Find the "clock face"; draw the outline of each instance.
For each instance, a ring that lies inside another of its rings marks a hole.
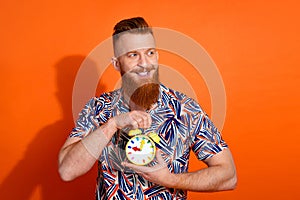
[[[137,165],[145,165],[149,163],[154,159],[155,155],[156,148],[154,143],[148,136],[142,135],[138,135],[133,137],[128,141],[128,142],[126,146],[126,155],[129,161]]]

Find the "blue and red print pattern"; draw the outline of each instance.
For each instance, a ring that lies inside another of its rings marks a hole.
[[[197,102],[183,94],[168,88],[161,84],[160,87],[160,94],[158,102],[148,111],[152,118],[152,124],[150,128],[142,131],[146,133],[154,131],[160,136],[160,142],[157,146],[161,151],[163,157],[171,173],[183,173],[188,171],[189,158],[191,149],[200,160],[204,160],[227,148],[227,145],[216,128]],[[188,195],[186,191],[167,188],[150,182],[137,174],[122,166],[121,162],[126,160],[125,149],[129,136],[125,133],[129,131],[125,129],[118,131],[107,145],[99,158],[98,165],[98,172],[96,195],[96,200],[105,199],[148,199],[155,200],[162,199],[166,200],[173,199],[186,199]],[[105,93],[98,97],[92,98],[86,105],[79,115],[76,126],[71,132],[70,137],[84,137],[106,122],[110,118],[119,114],[129,112],[129,108],[123,98],[121,89],[109,93]],[[149,166],[157,164],[154,160]]]

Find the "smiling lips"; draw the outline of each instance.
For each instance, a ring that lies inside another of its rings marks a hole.
[[[146,67],[142,69],[137,69],[132,71],[132,72],[137,74],[139,76],[144,77],[149,76],[149,75],[152,70],[155,70],[155,67],[153,66],[148,66],[150,67]]]
[[[149,72],[147,71],[143,72],[139,72],[135,74],[137,74],[142,77],[148,76]]]

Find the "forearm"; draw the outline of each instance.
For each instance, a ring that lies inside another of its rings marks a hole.
[[[112,121],[108,121],[107,123],[100,127],[83,139],[70,144],[66,144],[62,149],[59,156],[59,172],[63,180],[68,181],[72,180],[79,176],[84,174],[91,169],[95,162],[99,157],[101,155],[102,151],[109,141],[116,130],[115,125]]]
[[[229,167],[229,168],[219,165],[221,166],[213,166],[199,170],[195,172],[184,173],[180,174],[173,174],[173,176],[174,180],[170,186],[171,187],[173,188],[186,190],[202,192],[210,192],[235,189],[236,183],[236,177],[235,170]]]

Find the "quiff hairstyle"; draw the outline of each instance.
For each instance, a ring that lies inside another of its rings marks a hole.
[[[152,29],[151,28],[145,20],[144,18],[140,17],[133,17],[135,18],[131,18],[122,20],[119,22],[114,26],[113,39],[113,45],[115,48],[115,43],[118,38],[123,34],[121,33],[126,33],[145,34],[150,33],[153,35]]]

